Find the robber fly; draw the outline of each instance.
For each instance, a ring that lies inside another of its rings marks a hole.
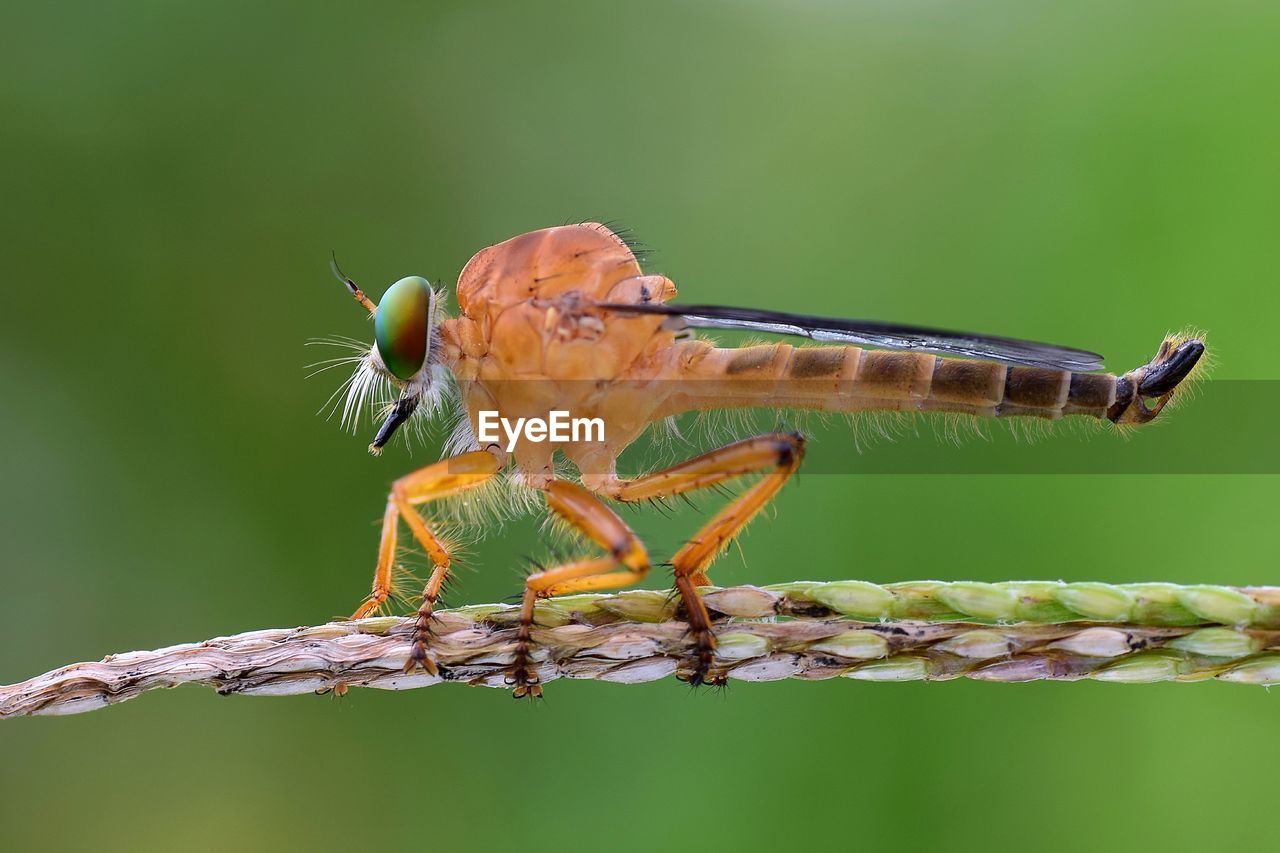
[[[399,527],[402,522],[433,563],[417,612],[406,669],[437,670],[427,651],[433,609],[450,568],[451,549],[423,506],[506,478],[517,489],[542,496],[552,515],[600,549],[598,554],[536,571],[526,577],[510,679],[516,698],[542,695],[530,641],[538,598],[626,586],[642,580],[651,569],[650,553],[610,504],[659,501],[755,474],[759,476],[698,530],[671,560],[675,588],[683,603],[693,644],[680,676],[695,684],[713,682],[714,638],[699,587],[708,584],[707,568],[800,467],[806,444],[800,433],[769,433],[739,440],[654,473],[628,478],[617,475],[617,456],[649,427],[684,412],[760,407],[842,412],[940,412],[983,418],[1079,416],[1129,426],[1155,419],[1202,358],[1205,343],[1195,337],[1168,337],[1151,362],[1120,376],[1104,373],[1100,355],[1042,343],[901,325],[706,305],[678,305],[674,283],[660,275],[644,274],[629,244],[604,225],[589,222],[527,233],[478,252],[465,267],[457,283],[458,318],[443,315],[443,295],[418,276],[398,280],[376,304],[335,266],[335,272],[374,320],[375,343],[355,356],[358,368],[348,384],[346,414],[356,413],[381,387],[387,399],[370,451],[377,454],[407,421],[429,417],[452,399],[460,424],[447,457],[395,480],[388,495],[371,593],[352,616],[359,619],[383,608],[393,589]],[[545,416],[556,409],[604,421],[604,440],[484,442],[477,439],[482,411],[514,417]],[[693,328],[738,329],[810,339],[825,346],[795,347],[782,343],[723,349],[693,336]],[[573,465],[576,477],[560,477],[554,464],[558,452]]]

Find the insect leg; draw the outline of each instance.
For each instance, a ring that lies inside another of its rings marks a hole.
[[[546,486],[545,491],[548,507],[558,516],[608,552],[607,556],[579,560],[531,574],[526,580],[510,682],[515,685],[514,698],[541,696],[542,691],[536,671],[530,664],[529,652],[536,599],[574,592],[617,588],[641,581],[650,569],[649,555],[638,538],[615,512],[583,487],[570,481],[556,480]]]
[[[417,612],[410,656],[406,664],[406,671],[419,665],[434,673],[436,666],[426,657],[426,643],[432,611],[448,572],[450,556],[445,546],[426,524],[414,507],[482,485],[498,473],[501,464],[491,453],[476,451],[433,463],[396,480],[392,485],[384,514],[377,564],[371,592],[351,618],[358,619],[378,611],[391,593],[396,553],[399,520],[403,519],[417,542],[425,549],[434,566],[422,594],[422,603]]]
[[[675,585],[682,598],[695,641],[697,661],[689,681],[696,685],[707,679],[714,651],[714,638],[710,630],[710,617],[696,587],[710,584],[706,572],[710,564],[774,496],[800,465],[804,451],[804,438],[796,432],[764,435],[730,444],[650,475],[621,483],[609,495],[621,501],[639,501],[676,495],[711,486],[736,477],[772,468],[770,472],[735,498],[696,533],[679,551],[672,560]]]

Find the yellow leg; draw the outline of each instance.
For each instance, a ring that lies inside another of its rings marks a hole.
[[[422,603],[417,612],[410,655],[405,670],[420,666],[435,674],[436,666],[426,655],[426,643],[432,611],[448,572],[450,557],[445,546],[426,524],[414,507],[482,485],[493,477],[500,469],[499,461],[489,452],[477,451],[464,454],[426,466],[395,481],[390,491],[384,515],[377,563],[371,593],[351,617],[356,620],[378,611],[385,603],[391,592],[397,545],[399,519],[403,519],[415,539],[427,553],[434,566],[422,594]]]
[[[536,671],[530,664],[529,652],[536,599],[578,591],[610,589],[629,585],[643,579],[650,569],[649,555],[637,537],[615,512],[579,484],[557,479],[544,487],[548,506],[559,517],[582,532],[608,552],[606,556],[576,561],[532,574],[526,580],[510,682],[515,685],[514,698],[542,696],[542,690]]]
[[[804,438],[797,433],[781,433],[760,436],[730,444],[650,475],[621,483],[611,491],[610,497],[629,502],[673,496],[712,486],[733,478],[772,468],[771,472],[734,499],[699,530],[672,559],[675,586],[682,598],[695,644],[696,667],[688,680],[696,685],[706,681],[714,653],[714,638],[710,629],[710,617],[696,587],[710,584],[706,572],[710,564],[774,496],[800,465],[804,450]]]

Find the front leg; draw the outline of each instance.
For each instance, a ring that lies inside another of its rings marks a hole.
[[[410,654],[405,666],[406,672],[420,666],[435,675],[437,667],[425,654],[432,611],[448,573],[450,558],[447,548],[431,530],[415,507],[483,485],[499,472],[501,464],[490,452],[474,451],[431,464],[396,480],[391,489],[384,514],[377,564],[371,592],[351,618],[359,619],[379,611],[384,605],[392,590],[398,534],[398,521],[403,519],[415,539],[432,561],[433,568],[422,594],[422,602],[416,614]]]

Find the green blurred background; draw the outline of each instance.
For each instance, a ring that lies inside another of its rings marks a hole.
[[[1146,361],[1164,331],[1190,322],[1212,331],[1218,380],[1275,380],[1280,162],[1280,8],[1270,3],[1019,2],[383,4],[363,13],[334,3],[8,4],[0,20],[0,146],[5,300],[0,315],[0,682],[13,682],[66,662],[261,627],[310,623],[350,611],[368,587],[386,483],[435,451],[367,456],[367,430],[355,439],[314,415],[338,379],[304,379],[308,336],[371,332],[327,270],[329,249],[373,292],[411,272],[451,282],[474,250],[527,230],[584,218],[618,218],[659,251],[648,266],[672,276],[687,298],[980,329],[1101,348],[1121,370]],[[87,715],[0,723],[0,830],[7,849],[200,850],[714,848],[1257,850],[1274,844],[1280,712],[1274,693],[1227,685],[773,683],[699,696],[673,681],[634,687],[557,681],[534,709],[492,691],[451,686],[406,693],[354,692],[346,698],[244,699],[188,688]],[[817,475],[792,486],[715,573],[719,581],[1003,579],[1276,583],[1275,476]],[[536,523],[527,519],[477,545],[453,602],[495,601],[519,591],[517,556],[538,551]],[[1240,444],[1231,413],[1206,430],[1192,407],[1127,443],[1201,461]],[[1089,470],[1092,451],[1124,440],[1102,435],[1042,441],[1056,471]],[[696,519],[639,514],[634,523],[668,555]],[[893,444],[935,448],[928,434]]]

